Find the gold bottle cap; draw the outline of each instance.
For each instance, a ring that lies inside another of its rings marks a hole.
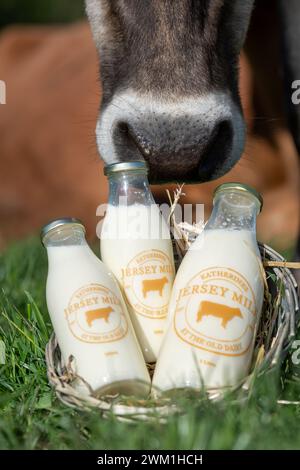
[[[43,241],[44,237],[51,231],[60,227],[67,225],[73,225],[80,226],[84,231],[85,233],[85,228],[83,224],[79,219],[73,218],[59,218],[61,219],[56,219],[52,221],[51,221],[42,228],[41,233],[41,240]]]
[[[257,200],[259,204],[259,211],[261,211],[263,206],[263,198],[259,192],[254,188],[246,184],[241,183],[237,182],[227,182],[229,183],[224,183],[217,187],[214,192],[213,196],[213,200],[215,200],[216,196],[220,194],[221,193],[229,191],[239,191],[252,194]]]
[[[144,161],[131,161],[129,162],[123,162],[115,163],[108,165],[107,164],[104,168],[104,175],[109,176],[116,173],[126,171],[139,171],[148,172],[148,166],[146,162]]]

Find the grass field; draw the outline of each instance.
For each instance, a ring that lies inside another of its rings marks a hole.
[[[14,245],[0,256],[0,340],[4,341],[6,350],[6,364],[0,366],[0,449],[229,449],[300,449],[300,407],[292,405],[282,406],[277,405],[278,397],[300,400],[300,366],[293,366],[289,358],[280,371],[258,380],[250,399],[242,403],[229,402],[213,403],[197,399],[185,401],[186,414],[171,418],[168,424],[125,424],[117,422],[113,417],[103,421],[97,412],[76,412],[60,404],[52,392],[47,382],[44,354],[44,348],[52,329],[45,304],[44,293],[47,265],[45,253],[37,239],[31,239]]]

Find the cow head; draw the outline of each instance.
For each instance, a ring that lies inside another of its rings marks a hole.
[[[150,168],[150,179],[154,182],[174,181],[199,182],[218,178],[231,169],[241,156],[244,147],[245,131],[238,90],[238,58],[246,34],[254,0],[86,0],[87,10],[101,63],[101,78],[103,97],[96,133],[99,151],[106,164],[122,161],[146,160]]]

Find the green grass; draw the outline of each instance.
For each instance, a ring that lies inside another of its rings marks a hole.
[[[280,371],[257,381],[252,396],[244,403],[225,401],[215,404],[201,399],[185,400],[186,414],[174,417],[164,426],[157,423],[126,424],[118,422],[113,416],[104,421],[97,412],[77,412],[62,405],[55,397],[47,382],[44,354],[44,348],[51,332],[51,327],[45,303],[44,292],[47,264],[45,253],[37,239],[31,239],[11,246],[0,258],[0,340],[4,341],[6,350],[6,364],[0,367],[0,449],[7,449],[277,449],[300,449],[300,407],[277,405],[278,396],[300,400],[300,366],[293,366],[288,359]]]
[[[22,23],[36,24],[37,23],[61,23],[79,20],[84,16],[85,7],[84,6],[84,0],[12,0],[1,0],[0,9],[0,28],[9,24]]]

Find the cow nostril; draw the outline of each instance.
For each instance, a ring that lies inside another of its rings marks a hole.
[[[123,122],[119,122],[116,126],[113,132],[114,132],[114,139],[119,143],[122,145],[127,146],[125,145],[130,145],[131,137],[129,127],[127,123]]]
[[[125,149],[127,153],[131,152],[132,157],[136,159],[136,152],[139,151],[139,157],[142,158],[143,157],[147,159],[152,151],[152,146],[151,142],[147,139],[143,133],[139,132],[139,130],[134,128],[129,124],[125,122],[119,122],[116,126],[114,132],[114,139]]]
[[[200,161],[201,169],[205,169],[207,167],[214,168],[222,164],[227,157],[230,152],[232,148],[233,140],[233,128],[232,124],[230,120],[224,120],[216,125],[209,139],[206,150],[203,155]]]
[[[220,123],[216,126],[215,135],[215,139],[219,140],[219,142],[223,143],[227,143],[232,137],[232,125],[230,121],[229,120],[225,120]]]
[[[142,159],[149,151],[147,147],[146,143],[143,138],[139,133],[134,131],[128,123],[123,121],[119,121],[114,127],[112,134],[115,147],[116,146],[118,154],[122,156],[122,160],[126,161]]]
[[[129,129],[127,124],[125,122],[121,122],[119,123],[118,123],[117,127],[121,133],[122,132],[123,134],[127,134],[129,133]]]

